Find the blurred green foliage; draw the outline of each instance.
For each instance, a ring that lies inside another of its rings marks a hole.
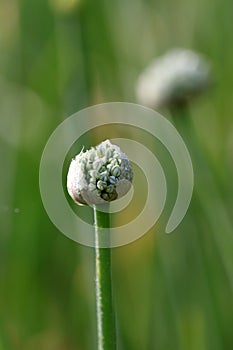
[[[206,54],[212,62],[215,84],[211,91],[191,106],[192,133],[182,125],[180,130],[187,142],[193,159],[196,185],[191,206],[183,222],[171,236],[164,235],[164,222],[170,213],[168,209],[155,228],[137,242],[113,250],[113,280],[117,317],[119,349],[136,350],[150,349],[228,350],[233,349],[233,214],[232,209],[233,101],[232,97],[233,77],[232,17],[233,5],[232,0],[208,0],[187,2],[183,0],[134,0],[100,1],[80,0],[0,0],[0,154],[1,158],[0,201],[0,350],[53,350],[94,349],[96,340],[93,262],[93,249],[78,245],[59,233],[49,219],[43,207],[39,192],[38,176],[40,159],[45,144],[49,136],[59,123],[71,114],[92,104],[111,101],[124,101],[135,102],[134,85],[139,72],[156,56],[173,47],[188,47]],[[171,179],[170,188],[177,182]],[[120,136],[128,131],[119,130]]]

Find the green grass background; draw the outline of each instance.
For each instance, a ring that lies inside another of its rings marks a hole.
[[[113,271],[114,297],[116,306],[119,349],[126,350],[177,350],[233,350],[233,186],[232,182],[233,170],[233,45],[232,24],[233,2],[229,0],[198,0],[189,2],[182,0],[123,0],[49,0],[0,0],[0,156],[1,162],[0,191],[0,350],[82,350],[95,349],[96,340],[93,262],[93,251],[70,240],[56,230],[44,210],[39,193],[38,175],[40,159],[45,143],[56,126],[71,114],[93,104],[112,101],[136,102],[134,88],[138,74],[153,58],[173,47],[187,47],[201,52],[208,56],[212,64],[214,85],[211,90],[191,106],[191,132],[181,125],[180,131],[190,148],[195,174],[195,190],[190,209],[182,223],[171,236],[164,235],[164,223],[169,214],[168,208],[157,226],[137,242],[113,250]],[[175,170],[169,186],[172,192],[175,184]],[[167,204],[172,206],[172,198]]]

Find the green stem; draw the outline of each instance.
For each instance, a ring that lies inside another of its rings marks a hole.
[[[112,295],[111,261],[111,248],[100,248],[100,234],[101,228],[108,228],[110,223],[109,212],[103,212],[99,211],[95,206],[94,209],[94,215],[95,237],[95,271],[96,293],[97,322],[97,328],[98,350],[116,350],[116,341],[115,320],[113,308]]]
[[[170,110],[173,120],[174,123],[178,130],[181,134],[182,137],[186,137],[189,139],[191,133],[194,137],[194,134],[193,127],[191,119],[189,106],[187,102],[184,102],[174,106]]]
[[[188,106],[183,104],[182,108],[171,111],[174,123],[181,135],[184,139],[191,153],[192,160],[194,165],[195,179],[194,195],[192,201],[192,205],[197,231],[200,241],[200,246],[203,252],[202,253],[203,264],[207,277],[207,285],[209,289],[209,293],[208,298],[212,304],[213,316],[214,321],[219,332],[219,342],[221,346],[224,338],[224,329],[222,325],[221,315],[218,306],[215,293],[213,291],[214,278],[211,278],[211,269],[208,263],[207,252],[204,250],[206,245],[205,241],[206,237],[201,233],[203,230],[203,223],[200,219],[203,215],[204,221],[204,227],[206,228],[210,227],[213,234],[213,248],[215,248],[223,267],[226,276],[230,276],[229,271],[228,259],[225,258],[226,254],[226,247],[222,248],[223,246],[219,232],[219,226],[223,232],[227,233],[229,229],[227,213],[225,211],[225,206],[221,199],[220,185],[216,183],[217,178],[209,165],[208,159],[203,153],[203,149],[199,143],[194,131]],[[218,224],[217,230],[213,220],[213,212],[214,214],[215,220]],[[232,286],[231,279],[228,279],[230,285]],[[224,212],[224,216],[220,214]]]

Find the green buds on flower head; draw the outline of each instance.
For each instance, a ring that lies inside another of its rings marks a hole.
[[[68,193],[76,203],[81,205],[88,204],[101,204],[112,201],[125,195],[129,191],[133,177],[133,172],[132,167],[128,158],[121,150],[118,146],[114,145],[108,140],[107,140],[85,152],[82,150],[71,162],[67,177],[67,185]]]
[[[210,67],[208,61],[201,55],[186,49],[173,49],[157,59],[148,66],[141,74],[138,79],[136,86],[136,94],[139,102],[151,108],[166,107],[181,103],[192,97],[201,93],[210,85]]]

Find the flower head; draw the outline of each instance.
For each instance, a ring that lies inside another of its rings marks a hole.
[[[200,93],[208,87],[210,82],[210,68],[209,64],[204,57],[190,50],[184,49],[173,49],[164,55],[158,58],[149,65],[141,74],[138,79],[136,87],[136,94],[139,102],[147,106],[152,108],[168,106],[184,101],[191,97]]]
[[[112,201],[125,195],[129,191],[133,176],[133,172],[132,167],[128,158],[121,150],[118,146],[114,145],[108,140],[107,140],[85,152],[82,150],[71,162],[67,177],[67,186],[68,192],[74,201],[78,204],[100,204]]]

